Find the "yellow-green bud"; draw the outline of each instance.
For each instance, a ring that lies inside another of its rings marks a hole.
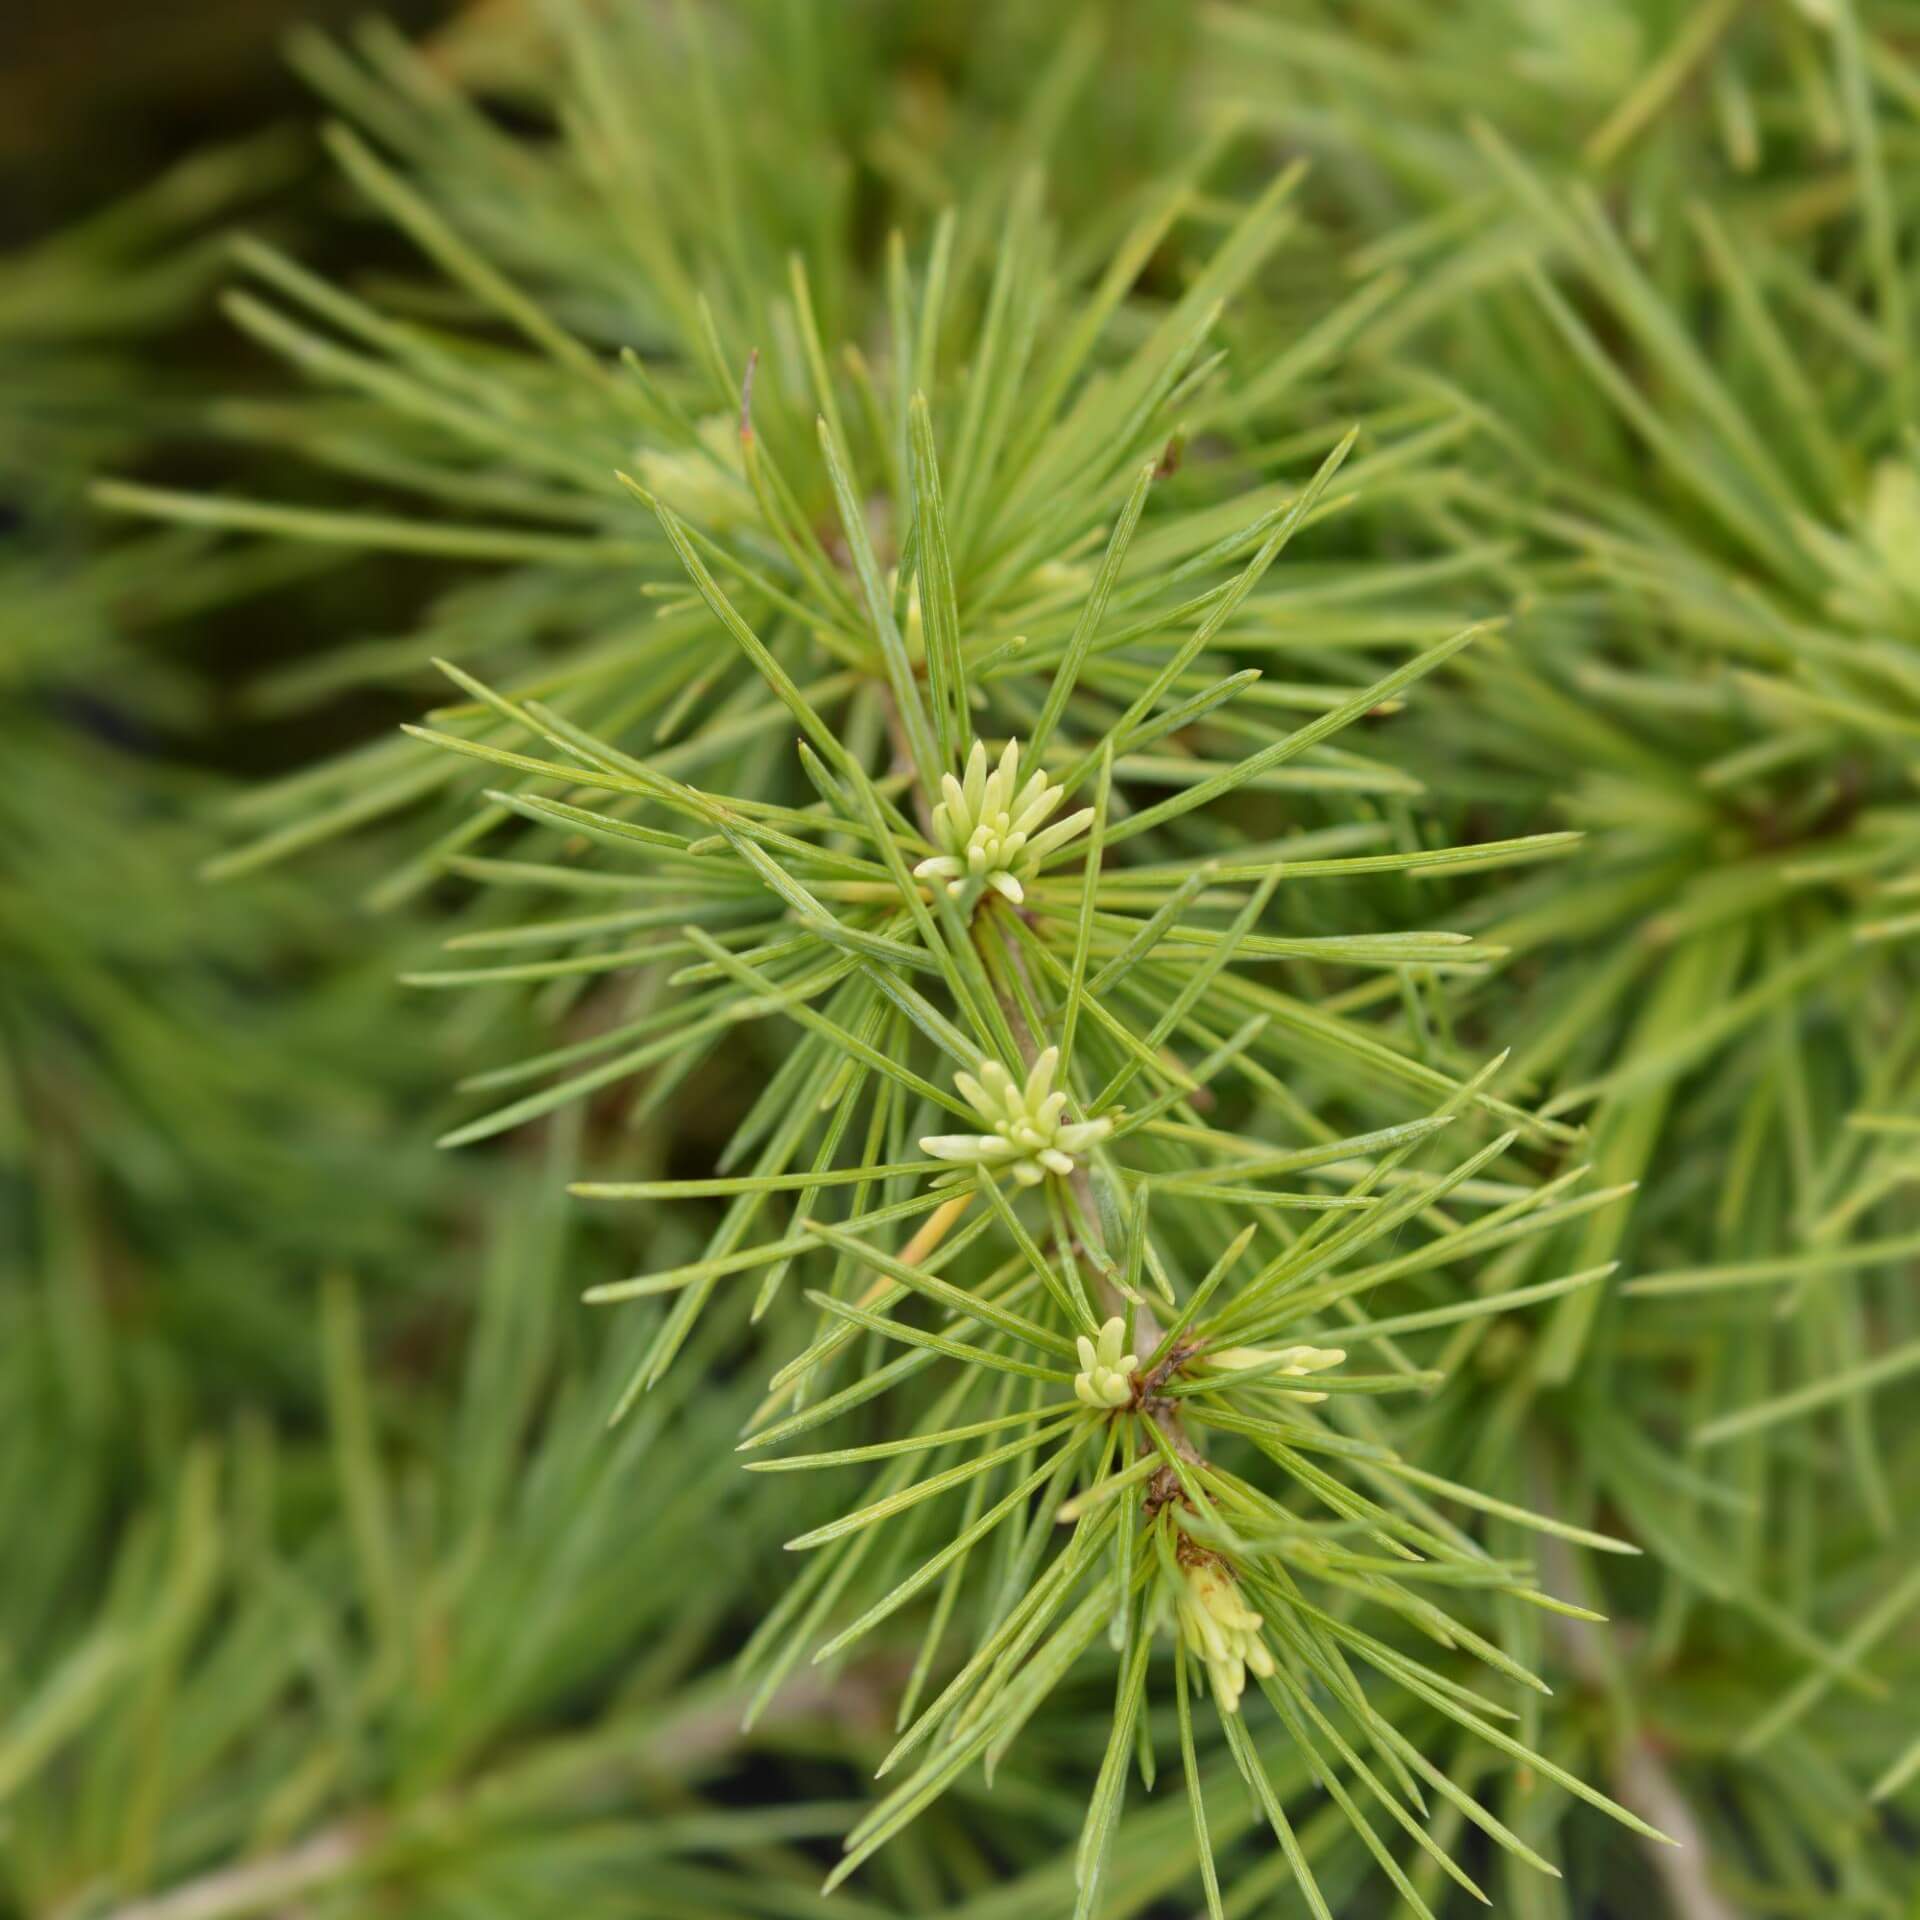
[[[1091,1408],[1117,1408],[1129,1404],[1133,1397],[1132,1375],[1139,1365],[1137,1355],[1120,1351],[1125,1337],[1125,1322],[1118,1315],[1109,1319],[1101,1329],[1096,1342],[1081,1334],[1076,1343],[1082,1369],[1073,1383],[1077,1397]]]

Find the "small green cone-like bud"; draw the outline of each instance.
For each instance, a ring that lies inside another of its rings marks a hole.
[[[1023,879],[1030,878],[1044,855],[1078,835],[1091,821],[1094,809],[1086,808],[1050,826],[1043,825],[1062,799],[1065,791],[1039,770],[1022,786],[1019,780],[1020,742],[1011,740],[991,772],[985,743],[975,740],[968,759],[964,783],[949,772],[942,779],[943,799],[934,808],[930,832],[939,852],[915,866],[915,876],[946,881],[949,893],[959,896],[970,887],[995,889],[1016,906],[1024,901]]]
[[[1090,1408],[1116,1408],[1129,1404],[1133,1397],[1132,1375],[1139,1363],[1136,1354],[1120,1352],[1125,1332],[1124,1321],[1116,1315],[1104,1324],[1096,1342],[1081,1334],[1076,1343],[1082,1369],[1074,1381],[1075,1393]]]
[[[1183,1582],[1176,1601],[1178,1627],[1189,1649],[1205,1663],[1221,1711],[1236,1712],[1250,1671],[1265,1678],[1275,1671],[1274,1659],[1262,1636],[1263,1616],[1249,1608],[1231,1571],[1225,1563],[1211,1557],[1183,1568]]]
[[[1039,1185],[1049,1173],[1063,1178],[1074,1173],[1075,1155],[1111,1131],[1111,1118],[1065,1122],[1066,1095],[1051,1086],[1060,1055],[1051,1046],[1038,1056],[1023,1087],[998,1061],[984,1061],[977,1076],[959,1073],[954,1085],[991,1130],[982,1134],[956,1134],[922,1137],[920,1150],[940,1160],[1006,1169],[1020,1185]]]

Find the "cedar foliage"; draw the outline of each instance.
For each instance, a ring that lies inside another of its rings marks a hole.
[[[280,145],[213,157],[0,272],[0,347],[36,426],[6,553],[0,955],[7,1583],[0,1607],[0,1897],[21,1914],[804,1914],[1521,1913],[1905,1911],[1920,1807],[1916,1137],[1920,1135],[1920,475],[1911,438],[1920,13],[1902,4],[1309,0],[1080,9],[566,2],[488,9],[424,50],[379,27],[290,49],[325,108],[324,165],[270,235],[244,225]],[[150,408],[175,325],[220,282],[248,376]],[[229,680],[212,625],[324,609],[328,643]],[[381,708],[409,718],[259,781],[217,773],[348,731]],[[342,222],[377,267],[332,274]]]

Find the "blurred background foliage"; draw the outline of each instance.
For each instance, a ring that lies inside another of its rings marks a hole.
[[[814,1893],[888,1743],[914,1637],[794,1678],[749,1733],[728,1663],[784,1592],[778,1543],[831,1504],[736,1472],[731,1448],[760,1380],[737,1329],[716,1326],[632,1421],[605,1424],[653,1329],[576,1305],[585,1280],[696,1257],[702,1237],[673,1216],[570,1207],[560,1187],[581,1160],[707,1170],[778,1057],[734,1053],[670,1103],[612,1099],[446,1154],[447,1087],[611,1016],[570,989],[411,996],[394,982],[492,911],[427,857],[465,816],[473,784],[432,793],[390,727],[437,702],[434,653],[528,678],[633,623],[629,569],[477,564],[444,539],[236,539],[230,526],[106,515],[85,498],[99,476],[315,513],[389,511],[414,527],[552,504],[551,470],[502,460],[441,508],[407,493],[442,450],[371,396],[301,386],[220,291],[275,280],[237,234],[424,326],[463,327],[537,412],[559,389],[357,192],[313,130],[322,114],[355,120],[511,280],[598,348],[629,345],[631,264],[555,144],[568,61],[545,9],[227,5],[14,9],[0,75],[0,1442],[0,1902],[21,1915],[207,1920],[226,1914],[1053,1915],[1107,1720],[1103,1682],[1077,1680],[986,1790],[964,1785],[829,1903]],[[1298,470],[1354,419],[1391,455],[1274,619],[1282,674],[1345,676],[1363,653],[1490,615],[1508,627],[1446,676],[1440,704],[1367,740],[1424,791],[1338,809],[1435,842],[1584,827],[1583,862],[1418,898],[1510,955],[1481,981],[1289,976],[1421,1060],[1516,1049],[1505,1092],[1584,1122],[1601,1180],[1643,1183],[1635,1207],[1573,1223],[1538,1274],[1628,1258],[1628,1290],[1460,1336],[1448,1385],[1405,1422],[1425,1464],[1516,1500],[1597,1514],[1650,1549],[1640,1565],[1563,1571],[1619,1623],[1540,1652],[1560,1688],[1527,1735],[1699,1843],[1680,1869],[1518,1778],[1501,1811],[1567,1878],[1494,1880],[1501,1906],[1541,1914],[1912,1911],[1919,1457],[1910,1353],[1920,1024],[1912,941],[1919,680],[1911,389],[1920,8],[1691,0],[1321,0],[1198,9],[1145,0],[1064,12],[1014,5],[712,7],[749,213],[696,264],[729,330],[788,329],[786,253],[803,249],[828,339],[872,337],[890,228],[973,203],[982,262],[1023,167],[1040,162],[1072,274],[1092,278],[1150,186],[1206,148],[1212,164],[1139,276],[1143,315],[1177,297],[1248,201],[1289,160],[1312,160],[1288,244],[1220,318],[1230,384],[1169,490],[1190,504]],[[1198,1896],[1186,1807],[1164,1792],[1123,1827],[1103,1913],[1184,1916]],[[1330,1899],[1363,1913],[1384,1891],[1280,1742],[1269,1756]],[[661,55],[659,147],[710,188],[696,89],[671,85],[689,9],[633,5],[634,49]],[[1232,1913],[1296,1910],[1254,1805],[1223,1792],[1212,1809]],[[551,524],[626,539],[631,508],[585,485]],[[599,472],[606,424],[573,408],[568,453]],[[1397,925],[1413,882],[1390,878],[1361,910]],[[1778,1426],[1768,1409],[1812,1393],[1820,1424]],[[1523,1248],[1474,1284],[1536,1278]]]

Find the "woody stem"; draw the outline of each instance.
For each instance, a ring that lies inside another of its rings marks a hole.
[[[1124,1315],[1130,1303],[1133,1309],[1133,1335],[1136,1351],[1151,1353],[1160,1346],[1165,1332],[1150,1302],[1143,1295],[1130,1302],[1108,1275],[1112,1268],[1101,1232],[1098,1211],[1087,1167],[1077,1162],[1069,1178],[1083,1227],[1102,1259],[1105,1270],[1095,1277],[1103,1308],[1110,1314]],[[1205,1460],[1188,1434],[1176,1404],[1147,1395],[1141,1395],[1140,1411],[1155,1422],[1171,1447],[1185,1459],[1196,1464]],[[1025,1066],[1030,1070],[1042,1050],[1018,997],[1007,990],[989,963],[987,970]],[[1033,1000],[1030,976],[1018,947],[1009,941],[999,944],[1009,967],[1019,974],[1028,1002]],[[1155,1369],[1160,1380],[1170,1368]]]

